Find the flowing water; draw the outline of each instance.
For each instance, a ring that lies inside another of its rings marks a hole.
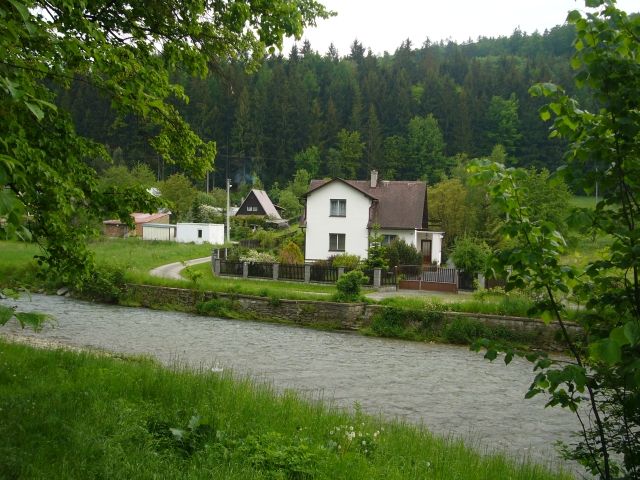
[[[189,314],[95,304],[56,296],[33,295],[16,301],[0,300],[5,305],[19,304],[22,310],[46,312],[54,315],[58,323],[37,334],[21,329],[12,321],[0,331],[45,339],[73,346],[94,347],[125,353],[151,355],[168,364],[178,361],[198,366],[232,369],[236,373],[271,382],[279,388],[292,388],[339,406],[352,407],[356,401],[367,412],[424,424],[433,432],[462,437],[480,449],[501,450],[516,456],[546,462],[557,458],[552,444],[558,439],[569,440],[567,432],[578,429],[577,421],[571,413],[555,408],[544,409],[544,397],[524,401],[524,394],[533,376],[530,363],[516,359],[508,367],[501,361],[489,362],[465,347],[409,342],[363,337],[353,333],[327,332],[272,324],[201,317]]]

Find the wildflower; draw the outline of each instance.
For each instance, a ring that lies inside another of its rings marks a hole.
[[[331,436],[332,435],[334,434],[334,430],[332,430],[329,432]]]
[[[367,445],[366,444],[366,440],[363,440],[362,443],[363,446]]]

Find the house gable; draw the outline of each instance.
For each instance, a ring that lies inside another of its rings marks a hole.
[[[268,216],[273,218],[280,219],[280,215],[265,191],[255,189],[250,191],[236,213],[237,216],[249,216],[253,215]]]

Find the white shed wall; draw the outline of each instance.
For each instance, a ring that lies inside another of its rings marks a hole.
[[[176,241],[183,243],[187,243],[191,242],[199,244],[207,242],[213,244],[224,244],[224,224],[196,223],[178,223],[177,226],[176,237]],[[202,236],[198,237],[198,231],[202,231]]]
[[[142,224],[142,236],[143,240],[162,241],[170,241],[175,240],[176,226],[172,225],[161,226],[152,224]]]
[[[307,224],[305,240],[305,260],[325,259],[341,252],[329,251],[329,233],[340,233],[345,234],[345,253],[354,254],[363,258],[367,256],[368,242],[368,231],[367,227],[371,202],[370,198],[353,188],[339,181],[335,181],[311,193],[307,198]],[[330,217],[330,199],[346,199],[346,217]]]

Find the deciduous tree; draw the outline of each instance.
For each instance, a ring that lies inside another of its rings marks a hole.
[[[582,427],[580,440],[564,449],[565,455],[580,462],[593,474],[603,479],[640,478],[640,228],[640,96],[640,17],[628,15],[618,9],[613,0],[586,0],[586,6],[596,8],[584,15],[577,11],[570,12],[567,20],[576,27],[575,54],[571,64],[577,69],[576,82],[578,87],[592,89],[599,107],[593,111],[584,108],[555,84],[538,84],[530,92],[551,101],[540,111],[544,121],[553,118],[552,135],[569,141],[565,171],[574,183],[588,191],[598,180],[604,193],[594,211],[583,211],[573,216],[576,228],[609,236],[613,243],[603,258],[590,262],[582,272],[560,263],[565,243],[562,235],[552,222],[532,219],[532,208],[524,202],[517,185],[524,173],[494,163],[484,168],[481,175],[492,182],[490,190],[495,201],[509,217],[501,232],[517,240],[517,244],[498,253],[493,269],[508,273],[507,288],[518,287],[545,294],[545,299],[536,305],[541,317],[559,322],[566,348],[571,352],[573,362],[560,361],[531,353],[507,351],[504,361],[509,362],[516,352],[535,362],[536,375],[526,397],[545,392],[549,396],[548,405],[565,407],[578,414]],[[583,340],[572,338],[567,329],[568,305],[563,300],[568,296],[586,306],[588,312],[578,319],[584,333]],[[490,346],[486,356],[495,359],[497,350]],[[588,168],[595,162],[599,169]]]
[[[215,143],[204,141],[195,134],[178,112],[174,102],[187,100],[183,87],[171,81],[169,72],[178,68],[203,77],[220,59],[237,58],[253,67],[266,50],[280,46],[284,35],[301,35],[304,26],[313,23],[315,17],[328,14],[315,0],[278,0],[267,2],[200,0],[187,1],[175,0],[153,3],[137,0],[118,2],[103,0],[88,2],[54,2],[42,0],[11,0],[0,5],[0,107],[2,118],[0,125],[0,216],[7,219],[5,228],[26,238],[31,236],[45,248],[39,259],[56,272],[61,282],[75,282],[87,277],[91,269],[90,253],[83,246],[90,231],[76,221],[78,210],[96,217],[116,215],[124,219],[134,210],[150,210],[154,199],[142,190],[98,191],[95,171],[83,161],[87,158],[108,158],[105,147],[78,135],[70,115],[56,104],[56,91],[70,86],[72,81],[88,83],[108,98],[120,116],[135,115],[153,127],[151,144],[165,164],[178,164],[186,172],[198,178],[211,169],[216,151]]]

